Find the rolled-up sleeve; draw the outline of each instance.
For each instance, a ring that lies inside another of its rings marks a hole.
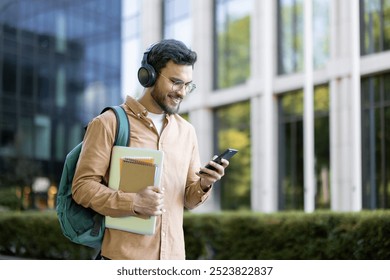
[[[205,192],[201,187],[200,182],[200,178],[196,174],[200,169],[200,160],[199,155],[198,144],[195,132],[193,132],[193,140],[194,146],[192,151],[191,160],[187,177],[187,184],[185,192],[185,200],[184,204],[186,208],[191,210],[204,203],[208,198],[211,192],[212,187]]]

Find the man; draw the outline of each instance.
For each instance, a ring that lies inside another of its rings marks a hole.
[[[141,84],[145,87],[142,97],[138,100],[128,96],[122,105],[128,116],[131,126],[130,146],[134,147],[158,149],[164,152],[163,172],[160,187],[149,186],[137,193],[127,193],[116,191],[106,187],[108,181],[110,157],[115,136],[116,122],[114,113],[110,110],[92,120],[88,126],[73,183],[72,192],[74,200],[85,207],[90,207],[103,215],[116,217],[144,215],[157,217],[155,235],[148,236],[106,228],[101,251],[103,258],[108,259],[185,259],[185,252],[183,228],[183,208],[192,209],[200,205],[208,198],[213,184],[224,175],[224,170],[230,162],[223,160],[222,165],[210,162],[216,171],[201,167],[196,134],[192,125],[177,114],[183,98],[195,89],[192,79],[193,67],[198,55],[186,47],[182,42],[174,40],[162,40],[148,49],[144,55],[138,77]]]

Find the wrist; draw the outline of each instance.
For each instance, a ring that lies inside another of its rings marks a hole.
[[[200,185],[201,189],[205,192],[209,191],[211,187],[211,183],[210,185],[204,185],[204,184],[203,180],[204,181],[201,177],[200,181]]]

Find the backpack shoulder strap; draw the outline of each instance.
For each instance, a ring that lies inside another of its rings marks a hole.
[[[110,109],[115,113],[117,121],[117,125],[115,141],[114,145],[123,146],[129,146],[130,140],[130,123],[128,119],[127,115],[123,107],[119,106],[111,106],[104,108],[101,113],[101,114]]]

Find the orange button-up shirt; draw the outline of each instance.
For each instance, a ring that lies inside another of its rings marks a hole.
[[[102,255],[111,259],[185,259],[185,250],[183,228],[183,208],[192,209],[204,202],[210,194],[210,190],[205,193],[200,186],[200,178],[194,173],[200,170],[200,161],[196,134],[193,126],[177,114],[167,115],[164,128],[160,136],[157,131],[144,106],[132,98],[128,96],[123,106],[127,113],[130,123],[130,146],[135,147],[158,149],[164,152],[163,172],[160,185],[164,189],[164,207],[166,211],[157,218],[155,235],[143,235],[112,229],[106,227],[101,251]],[[115,139],[116,123],[115,113],[109,110],[91,121],[88,126],[84,139],[83,146],[74,178],[72,190],[74,200],[85,207],[89,207],[105,216],[119,217],[132,215],[137,216],[133,209],[133,205],[135,194],[115,191],[107,187],[111,150]]]

